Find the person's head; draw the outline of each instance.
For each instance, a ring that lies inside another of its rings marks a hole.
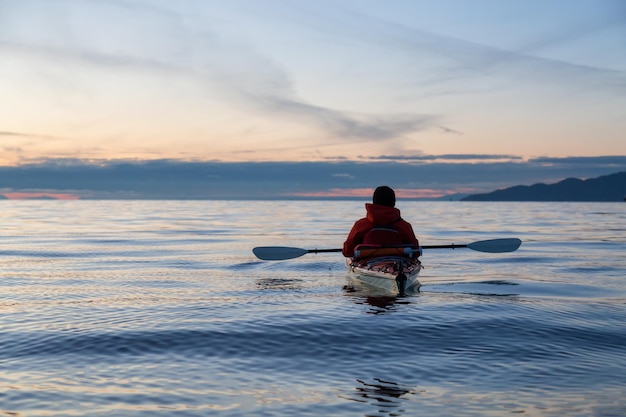
[[[376,188],[373,194],[373,203],[385,206],[391,207],[395,207],[396,199],[394,190],[387,186],[380,186]]]

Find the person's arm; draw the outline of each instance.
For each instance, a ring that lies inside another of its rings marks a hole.
[[[358,220],[353,226],[346,240],[343,245],[342,254],[346,257],[353,257],[355,247],[363,241],[363,233],[362,220]]]

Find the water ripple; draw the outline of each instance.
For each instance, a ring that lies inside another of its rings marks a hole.
[[[252,255],[251,247],[266,245],[307,246],[338,247],[362,205],[351,202],[33,202],[3,202],[5,227],[0,249],[0,365],[0,415],[79,415],[102,416],[209,415],[448,416],[519,415],[554,416],[612,416],[623,415],[626,379],[624,318],[626,314],[624,219],[623,205],[599,204],[494,204],[403,202],[403,218],[433,219],[437,222],[415,222],[422,243],[433,244],[517,236],[525,242],[517,252],[506,254],[485,254],[467,250],[424,252],[421,290],[398,298],[356,285],[348,279],[340,254],[319,254],[282,262],[261,262]]]

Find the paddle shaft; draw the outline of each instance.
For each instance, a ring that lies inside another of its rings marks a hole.
[[[469,246],[466,244],[449,244],[445,245],[424,245],[420,247],[423,249],[445,249],[466,248]]]
[[[421,246],[421,249],[445,249],[466,248],[469,246],[466,244],[448,244],[444,245],[425,245]],[[343,250],[339,248],[332,248],[328,249],[313,249],[307,250],[307,253],[317,253],[340,252]]]
[[[428,245],[421,246],[421,249],[444,249],[467,248],[480,252],[497,253],[511,252],[516,250],[522,244],[521,239],[513,238],[507,239],[495,239],[479,241],[466,244]],[[252,250],[256,256],[263,260],[283,260],[296,258],[304,255],[310,253],[341,252],[341,248],[317,249],[306,249],[290,247],[257,247]],[[418,248],[413,251],[419,251]]]
[[[332,248],[330,249],[315,249],[307,250],[307,253],[316,253],[333,252],[340,252],[343,250],[339,248]]]

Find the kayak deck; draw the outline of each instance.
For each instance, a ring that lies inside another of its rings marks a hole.
[[[417,278],[422,266],[419,259],[396,256],[384,256],[368,259],[359,259],[347,258],[346,263],[350,276],[354,279],[364,284],[385,290],[389,292],[404,294],[405,290],[419,288],[420,284]]]

